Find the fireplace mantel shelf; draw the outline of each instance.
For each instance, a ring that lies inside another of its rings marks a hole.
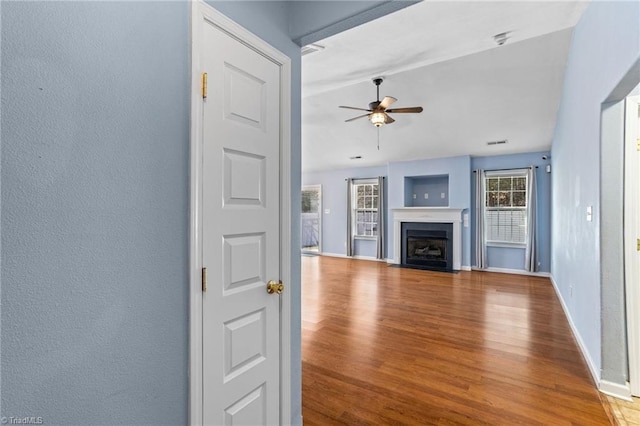
[[[392,209],[394,221],[408,222],[409,221],[427,221],[448,223],[461,222],[461,218],[463,209],[459,208],[439,207],[405,207],[403,208],[394,208]]]
[[[394,252],[393,263],[397,264],[401,264],[401,224],[404,222],[421,222],[444,223],[453,223],[453,269],[458,270],[461,268],[461,231],[462,213],[464,209],[444,207],[405,207],[403,208],[393,208],[394,234]]]

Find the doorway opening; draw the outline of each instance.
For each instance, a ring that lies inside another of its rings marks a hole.
[[[301,248],[303,253],[312,253],[319,254],[322,250],[321,246],[322,234],[322,192],[321,185],[303,186],[301,201]]]

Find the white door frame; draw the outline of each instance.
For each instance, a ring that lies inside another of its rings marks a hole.
[[[640,227],[638,226],[640,214],[640,187],[638,183],[640,172],[638,145],[638,104],[640,100],[640,96],[632,96],[625,99],[625,156],[624,215],[625,261],[625,281],[627,320],[627,334],[629,373],[629,382],[632,395],[640,395],[640,303],[640,268],[637,249],[637,238],[640,238]]]
[[[291,166],[291,59],[250,32],[200,0],[191,1],[190,21],[191,51],[190,174],[190,243],[189,266],[190,275],[189,322],[189,425],[201,425],[203,421],[203,395],[202,288],[201,280],[202,262],[202,198],[203,106],[201,94],[201,70],[199,53],[202,46],[201,28],[205,20],[275,63],[280,67],[280,207],[280,234],[281,279],[286,286],[291,284]],[[280,363],[280,416],[282,424],[289,424],[291,417],[291,294],[286,288],[281,296]]]

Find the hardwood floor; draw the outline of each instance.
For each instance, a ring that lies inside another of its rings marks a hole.
[[[477,272],[443,273],[391,267],[384,263],[325,257],[303,257],[302,351],[303,417],[305,425],[403,424],[416,425],[606,425],[610,423],[550,282],[544,278]]]

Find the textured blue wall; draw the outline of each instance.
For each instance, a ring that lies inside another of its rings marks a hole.
[[[482,157],[474,157],[471,162],[472,170],[480,168],[487,170],[510,168],[524,168],[532,165],[540,167],[536,171],[537,194],[538,244],[539,272],[549,272],[551,259],[550,249],[551,245],[551,184],[553,173],[546,173],[545,166],[551,161],[542,159],[542,155],[549,155],[549,151],[532,153]],[[491,267],[507,269],[524,270],[525,258],[525,248],[516,248],[498,247],[492,246],[487,249],[488,266]],[[470,223],[475,224],[475,209],[472,209]],[[471,192],[471,205],[475,207],[475,191]],[[475,250],[472,250],[471,257],[473,266],[475,263]],[[472,248],[475,244],[475,232],[471,236]],[[471,174],[472,188],[475,184],[475,174]]]
[[[552,147],[553,180],[552,185],[552,254],[551,272],[581,340],[587,351],[588,362],[599,374],[603,352],[625,350],[620,347],[602,347],[601,333],[607,318],[602,318],[601,305],[601,293],[607,289],[601,285],[600,250],[600,168],[601,106],[640,55],[640,41],[638,26],[640,14],[640,2],[591,2],[575,29],[567,64],[563,92]],[[586,206],[593,206],[593,222],[586,221]],[[618,310],[624,310],[624,306],[617,305]]]
[[[188,2],[2,2],[2,160],[1,164],[2,294],[2,416],[35,415],[52,424],[184,424],[187,420],[188,289],[189,63]],[[292,58],[291,110],[292,161],[292,284],[292,423],[301,419],[300,288],[299,225],[300,186],[300,51],[290,36],[291,1],[209,1],[216,8]],[[334,3],[333,19],[352,18],[353,11]]]
[[[405,185],[405,198],[404,205],[408,207],[446,207],[449,203],[449,181],[448,176],[432,176],[428,177],[417,177],[405,178],[404,187]],[[426,194],[429,198],[424,198]]]
[[[188,153],[189,137],[188,4],[184,2],[139,3],[125,2],[3,2],[2,9],[2,336],[2,416],[41,416],[46,424],[184,424],[187,418],[188,304]]]

